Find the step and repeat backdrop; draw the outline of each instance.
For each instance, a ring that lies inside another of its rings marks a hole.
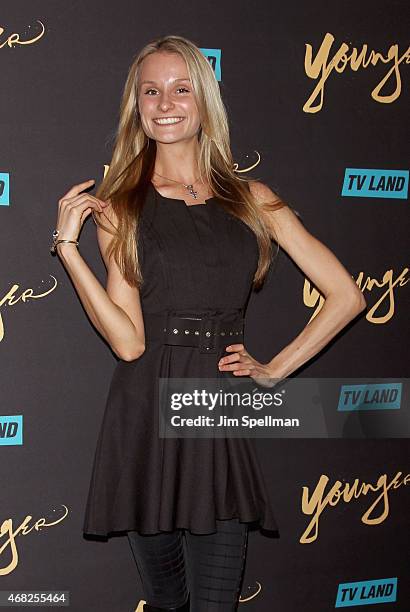
[[[284,3],[231,1],[185,2],[38,0],[17,3],[3,0],[0,13],[1,117],[0,206],[0,346],[1,372],[0,449],[0,607],[67,607],[73,611],[124,612],[142,611],[143,595],[139,576],[124,533],[106,539],[83,536],[82,526],[95,446],[116,357],[92,326],[59,259],[50,255],[51,234],[56,224],[58,199],[74,184],[93,178],[99,183],[109,162],[119,115],[120,98],[130,63],[144,44],[164,34],[179,34],[192,40],[212,63],[230,119],[232,146],[238,171],[249,172],[281,195],[309,231],[331,248],[363,292],[368,306],[322,352],[294,374],[295,378],[340,379],[339,397],[324,406],[330,423],[343,405],[344,426],[338,433],[329,426],[324,436],[254,440],[280,529],[275,535],[251,530],[239,608],[244,612],[324,612],[336,608],[384,604],[382,610],[410,610],[409,549],[410,503],[409,418],[409,309],[408,92],[410,52],[407,27],[409,12],[405,2],[388,1]],[[246,316],[246,345],[251,354],[264,363],[289,343],[320,310],[324,297],[281,250],[261,291],[251,295]],[[80,236],[80,252],[103,284],[106,280],[92,220],[87,220]]]

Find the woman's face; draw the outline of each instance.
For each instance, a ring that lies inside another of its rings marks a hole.
[[[140,66],[138,104],[143,130],[147,136],[161,143],[173,143],[194,138],[198,132],[200,127],[199,113],[189,78],[185,60],[179,54],[166,52],[156,52],[145,57]]]

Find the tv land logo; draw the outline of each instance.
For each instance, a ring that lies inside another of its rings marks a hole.
[[[205,57],[207,58],[213,69],[217,80],[221,82],[221,49],[216,49],[200,48],[200,50]]]
[[[347,607],[395,602],[397,598],[397,577],[339,584],[336,600],[335,608]]]
[[[401,409],[402,387],[402,383],[371,383],[367,384],[361,384],[343,385],[342,384],[337,411],[379,410],[396,409]]]
[[[408,170],[365,169],[362,168],[346,168],[341,195],[347,197],[379,198],[394,199],[407,199],[408,195],[409,174]]]
[[[9,173],[1,172],[0,175],[0,205],[9,206],[10,202],[9,191],[9,186],[10,182]]]
[[[23,445],[23,415],[15,415],[13,416],[0,416],[0,445],[8,446],[15,445]]]

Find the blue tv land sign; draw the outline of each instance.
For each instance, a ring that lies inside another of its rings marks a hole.
[[[0,205],[9,206],[10,202],[9,195],[9,173],[0,172]]]
[[[404,199],[408,199],[409,170],[403,170],[368,169],[352,168],[346,168],[342,190],[342,196],[373,198]]]
[[[402,383],[369,383],[365,384],[360,384],[342,385],[339,398],[337,411],[379,410],[394,409],[400,409],[402,396]]]
[[[0,445],[23,445],[23,415],[9,415],[7,416],[0,416]]]
[[[205,57],[207,58],[213,69],[217,80],[221,82],[221,49],[200,48],[200,50]]]
[[[349,607],[383,603],[396,602],[397,598],[397,577],[357,582],[343,583],[339,584],[336,600],[335,608]]]

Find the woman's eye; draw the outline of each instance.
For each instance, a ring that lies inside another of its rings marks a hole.
[[[178,89],[177,87],[177,91],[183,90],[184,92],[188,92],[189,94],[189,90],[187,88],[183,87],[179,87]],[[149,94],[151,92],[156,92],[156,90],[152,88],[149,88],[145,93],[145,94]]]

